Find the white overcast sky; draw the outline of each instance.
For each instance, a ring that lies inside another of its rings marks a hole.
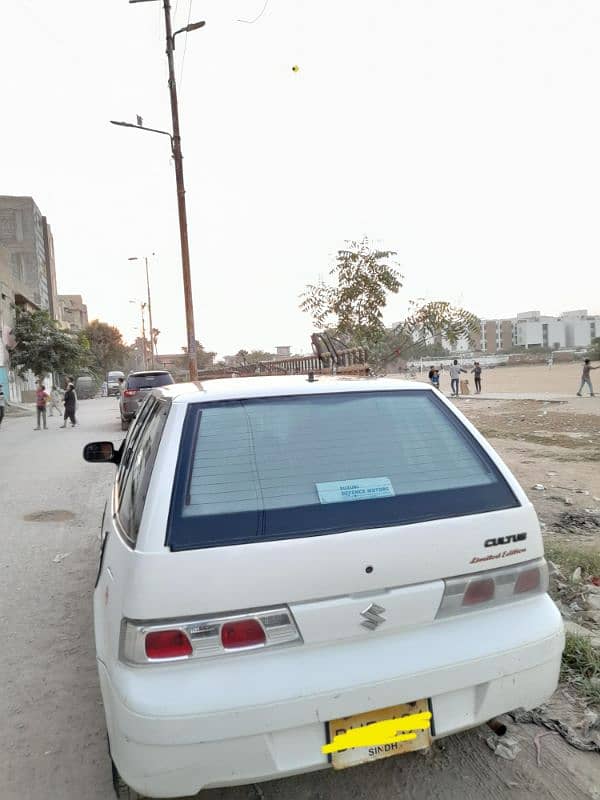
[[[259,15],[265,0],[192,0],[191,20],[206,19],[207,27],[188,35],[180,97],[197,336],[205,346],[222,354],[284,344],[308,352],[311,323],[298,309],[298,295],[305,284],[327,273],[333,255],[343,240],[367,235],[398,253],[406,285],[385,312],[388,322],[401,318],[409,298],[448,299],[488,318],[534,309],[550,314],[581,307],[600,314],[600,103],[600,4],[591,0],[273,0],[255,25],[238,22]],[[140,320],[129,300],[144,297],[143,267],[126,258],[156,252],[152,273],[154,325],[162,331],[159,350],[177,352],[185,340],[174,174],[166,137],[110,126],[109,119],[132,121],[139,113],[147,126],[170,126],[161,2],[130,4],[125,0],[2,0],[0,7],[0,194],[32,195],[53,226],[60,293],[83,293],[90,315],[118,325],[130,341]],[[191,0],[172,0],[176,28],[187,23]],[[182,73],[184,35],[177,38],[177,75]]]

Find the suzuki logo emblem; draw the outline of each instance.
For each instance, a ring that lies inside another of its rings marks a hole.
[[[370,604],[367,608],[362,611],[361,616],[365,618],[361,623],[362,626],[370,630],[374,630],[381,624],[386,621],[382,615],[385,610],[384,608],[376,604]]]

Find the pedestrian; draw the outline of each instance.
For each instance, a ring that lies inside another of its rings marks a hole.
[[[0,427],[4,417],[6,401],[5,396],[3,389],[3,385],[0,383]]]
[[[582,371],[581,384],[576,396],[582,396],[582,390],[587,383],[590,392],[590,396],[594,396],[594,393],[590,375],[591,370],[600,368],[591,366],[591,363],[589,358],[584,359],[583,373]]]
[[[123,377],[118,378],[118,392],[117,397],[119,397],[120,398],[125,388],[125,381]]]
[[[474,375],[474,380],[475,384],[476,394],[481,394],[481,377],[482,369],[478,361],[474,362],[474,367],[471,371]]]
[[[33,430],[41,430],[40,424],[43,420],[43,429],[46,430],[47,426],[46,407],[49,399],[49,395],[45,390],[45,385],[39,382],[36,394],[37,427]]]
[[[430,383],[433,383],[433,378],[435,373],[435,369],[433,365],[431,365],[429,369],[428,376]]]
[[[62,414],[62,410],[59,405],[61,398],[61,394],[58,388],[54,384],[50,392],[49,407],[49,415],[53,416],[54,409],[58,412],[59,416]]]
[[[75,412],[77,399],[73,383],[70,382],[64,396],[64,423],[60,428],[67,428],[67,421],[69,419],[73,428],[76,424]]]
[[[432,379],[431,377],[431,382],[435,389],[439,391],[440,385],[440,377],[439,370],[434,369],[433,372]]]
[[[459,366],[457,358],[456,360],[455,358],[453,363],[449,369],[451,381],[451,386],[452,396],[457,397],[459,396],[459,389],[460,373],[465,373],[468,371]]]

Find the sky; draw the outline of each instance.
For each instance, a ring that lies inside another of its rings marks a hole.
[[[223,354],[290,344],[294,352],[310,352],[311,320],[297,308],[303,286],[327,274],[343,241],[368,236],[379,246],[397,251],[404,285],[385,310],[386,322],[400,320],[412,298],[449,300],[489,319],[537,309],[549,315],[579,307],[600,314],[600,105],[598,101],[600,7],[595,0],[270,0],[187,0],[172,0],[175,29],[204,18],[206,27],[177,37],[176,54],[197,337],[207,349]],[[53,228],[59,292],[83,294],[90,316],[118,326],[128,342],[140,333],[139,301],[145,299],[144,261],[130,262],[129,257],[149,255],[154,325],[160,329],[159,352],[179,352],[186,341],[174,170],[166,137],[109,125],[110,119],[133,121],[139,113],[147,126],[165,129],[170,125],[162,2],[5,0],[0,5],[0,64],[2,108],[0,130],[0,194],[32,195]]]

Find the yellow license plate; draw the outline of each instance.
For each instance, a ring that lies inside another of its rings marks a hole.
[[[342,769],[359,764],[427,748],[431,745],[431,716],[428,701],[426,699],[351,716],[328,722],[328,743],[321,750],[331,756],[332,766],[336,769]]]

